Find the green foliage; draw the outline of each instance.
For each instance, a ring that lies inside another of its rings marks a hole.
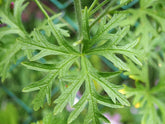
[[[165,31],[165,13],[160,13],[164,10],[165,4],[163,0],[140,0],[140,5],[137,9],[133,9],[131,8],[124,11],[123,12],[128,15],[124,21],[120,23],[122,24],[120,25],[126,25],[130,24],[134,26],[134,25],[138,25],[134,34],[137,36],[141,36],[141,42],[142,46],[145,51],[148,49],[150,42],[148,42],[152,39],[150,38],[157,37],[160,32]]]
[[[27,50],[29,48],[33,50],[40,50],[40,52],[36,55],[38,59],[45,56],[52,55],[57,55],[62,58],[66,58],[60,62],[60,66],[55,64],[55,66],[36,63],[23,63],[27,68],[39,71],[46,71],[51,73],[41,80],[35,83],[33,83],[23,89],[24,92],[27,92],[36,90],[40,90],[39,94],[36,97],[33,102],[34,106],[34,109],[38,110],[38,108],[44,106],[40,103],[44,101],[44,96],[46,93],[48,103],[50,103],[50,91],[51,86],[50,86],[53,81],[55,77],[60,78],[65,77],[67,73],[71,73],[70,68],[81,58],[81,69],[76,72],[80,75],[75,75],[75,79],[61,94],[55,101],[56,105],[54,110],[54,114],[57,114],[63,111],[63,110],[68,103],[76,109],[71,113],[68,119],[68,123],[70,123],[77,118],[81,111],[85,108],[88,102],[88,113],[85,119],[84,123],[90,123],[91,121],[94,123],[98,123],[101,121],[98,119],[102,119],[107,122],[108,120],[100,113],[96,103],[102,104],[109,107],[115,108],[119,108],[123,105],[129,106],[129,103],[123,95],[118,92],[119,87],[114,84],[109,83],[104,77],[99,77],[102,75],[97,74],[97,70],[93,68],[90,62],[87,58],[87,55],[93,54],[94,55],[99,55],[104,56],[110,60],[123,70],[125,70],[128,68],[124,68],[123,64],[125,64],[121,59],[118,64],[119,58],[113,54],[117,53],[126,55],[132,59],[135,63],[141,64],[134,55],[139,55],[131,49],[138,43],[136,41],[125,46],[118,46],[118,45],[129,29],[128,27],[124,28],[123,30],[119,30],[116,34],[113,34],[111,38],[113,40],[109,41],[106,37],[109,37],[109,34],[107,33],[109,30],[118,26],[118,22],[123,19],[123,15],[119,14],[120,15],[114,15],[112,19],[107,23],[102,24],[93,38],[90,39],[89,35],[88,12],[86,7],[84,12],[83,31],[82,49],[79,53],[77,50],[77,46],[72,46],[67,42],[62,34],[56,27],[48,17],[48,24],[52,33],[57,41],[58,45],[54,45],[49,43],[44,36],[39,31],[35,30],[33,33],[33,41],[31,38],[25,39],[18,39]],[[111,99],[102,97],[97,93],[95,88],[93,84],[93,80],[94,80],[101,85]],[[73,106],[75,96],[79,89],[85,82],[85,90],[83,96],[78,103]],[[104,44],[101,46],[97,46],[98,42],[104,40]],[[92,48],[93,44],[96,47]],[[115,101],[118,100],[119,102]],[[109,55],[112,54],[112,56]]]
[[[54,99],[55,106],[53,112],[56,116],[60,115],[68,104],[74,109],[70,114],[67,121],[58,123],[74,123],[84,110],[86,112],[84,122],[84,124],[99,124],[103,122],[109,123],[109,121],[103,114],[98,106],[100,105],[112,108],[121,108],[125,106],[130,106],[130,104],[126,97],[133,97],[133,103],[135,106],[138,102],[143,109],[139,110],[143,113],[142,124],[158,124],[165,123],[164,117],[165,119],[164,104],[162,98],[158,97],[158,94],[164,92],[164,74],[162,69],[160,77],[160,84],[154,86],[150,79],[149,67],[153,67],[151,63],[157,66],[157,63],[163,65],[164,60],[158,55],[154,53],[154,48],[158,45],[158,41],[163,39],[165,29],[164,16],[160,16],[159,12],[165,8],[163,3],[161,8],[157,6],[164,1],[159,0],[159,1],[150,0],[147,5],[145,0],[140,0],[140,6],[137,10],[133,9],[129,9],[122,12],[116,11],[117,9],[130,2],[129,0],[121,0],[119,5],[113,4],[116,2],[106,0],[99,4],[99,1],[95,0],[89,4],[89,10],[86,6],[83,10],[81,7],[80,0],[74,0],[75,9],[79,27],[77,39],[76,41],[68,40],[70,35],[67,30],[63,29],[64,24],[54,24],[52,20],[60,15],[49,16],[38,0],[34,0],[44,14],[46,18],[42,25],[36,28],[28,34],[25,30],[21,20],[21,16],[22,12],[28,4],[25,0],[16,0],[14,3],[14,10],[10,9],[10,1],[6,2],[5,6],[1,6],[0,12],[1,22],[7,24],[7,26],[0,29],[1,46],[0,53],[0,75],[3,81],[7,76],[11,64],[16,61],[18,57],[25,55],[28,58],[22,64],[25,68],[38,71],[45,75],[42,79],[31,83],[23,89],[23,92],[28,92],[37,91],[38,93],[34,98],[32,102],[34,110],[38,110],[44,107],[45,97],[48,105],[51,105]],[[101,56],[113,63],[120,71],[116,72],[108,72],[97,69],[95,67],[90,60],[91,55]],[[136,81],[136,88],[125,86],[126,96],[119,92],[123,87],[112,82],[111,79],[123,71],[131,78]],[[56,120],[52,113],[46,116],[43,120],[43,124],[51,124]],[[52,88],[54,88],[55,84],[59,86],[61,94],[55,100],[52,96]],[[75,98],[77,93],[82,87],[84,87],[80,100],[75,104]],[[136,30],[131,30],[135,22],[140,19],[140,24]],[[97,92],[96,84],[103,88],[103,93]],[[156,104],[161,113],[161,117],[159,117],[155,105]],[[101,10],[101,14],[95,19],[94,15]],[[45,59],[47,62],[41,62],[40,59]],[[149,48],[149,41],[151,42],[151,46]],[[7,41],[5,37],[9,37]],[[150,64],[146,63],[150,60]],[[104,10],[101,9],[106,6]],[[158,61],[154,59],[159,58]]]
[[[17,124],[18,123],[18,119],[19,113],[17,111],[16,107],[12,104],[5,104],[7,105],[3,106],[3,109],[1,106],[0,113],[0,123],[7,124]]]
[[[20,43],[16,41],[16,37],[10,36],[10,34],[16,34],[20,36],[21,37],[25,37],[26,33],[26,32],[24,29],[23,25],[21,21],[21,14],[22,12],[28,4],[29,3],[23,4],[24,0],[20,0],[22,1],[16,1],[14,5],[15,6],[12,14],[10,8],[10,2],[12,1],[7,1],[5,6],[1,4],[0,11],[1,22],[7,24],[8,26],[9,27],[4,27],[0,29],[0,31],[3,33],[0,33],[0,37],[1,41],[0,42],[2,45],[0,46],[1,48],[0,53],[2,57],[0,59],[0,69],[1,73],[0,74],[2,78],[2,81],[4,81],[7,76],[7,73],[11,64],[11,63],[15,62],[15,58],[16,60],[19,58],[16,58],[18,54],[20,51],[21,47]],[[6,36],[4,35],[8,35],[6,37],[8,37],[8,41],[6,41],[6,38],[2,38]]]
[[[165,117],[164,108],[164,100],[162,100],[159,96],[161,93],[162,95],[162,90],[159,89],[161,88],[157,88],[161,85],[159,83],[158,85],[153,87],[149,81],[149,72],[147,66],[149,65],[145,65],[145,69],[144,67],[141,71],[137,71],[135,72],[135,69],[137,69],[137,67],[130,65],[133,67],[131,69],[136,73],[132,74],[131,72],[131,78],[135,79],[136,81],[136,86],[135,88],[131,88],[126,86],[125,87],[124,91],[125,90],[127,97],[135,96],[133,98],[133,104],[136,106],[138,103],[140,108],[140,113],[144,115],[143,116],[142,121],[141,119],[142,124],[160,124],[164,123],[164,115]],[[161,112],[162,116],[159,116],[158,111],[158,110]],[[139,81],[141,81],[146,85],[144,85]]]

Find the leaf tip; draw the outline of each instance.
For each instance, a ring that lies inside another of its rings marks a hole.
[[[27,92],[25,87],[24,89],[23,87],[22,92]]]

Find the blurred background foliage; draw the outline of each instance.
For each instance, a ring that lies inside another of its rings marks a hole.
[[[116,11],[121,11],[129,15],[121,24],[121,26],[127,25],[131,25],[130,31],[124,40],[125,42],[133,40],[139,36],[140,41],[138,47],[143,50],[144,59],[142,68],[140,67],[125,58],[130,68],[130,71],[117,75],[109,81],[119,84],[124,84],[124,89],[120,90],[121,93],[126,94],[130,101],[133,101],[131,106],[120,109],[113,109],[101,106],[100,109],[107,118],[111,120],[112,124],[141,124],[139,123],[148,124],[156,124],[161,120],[165,120],[165,112],[163,112],[165,103],[165,64],[164,60],[165,52],[165,27],[165,2],[162,0],[133,0],[133,1],[119,9]],[[36,94],[35,92],[31,93],[21,93],[22,89],[30,83],[41,78],[45,74],[40,72],[28,70],[20,64],[20,63],[28,58],[19,55],[15,59],[15,64],[10,65],[10,73],[6,76],[8,77],[3,84],[0,82],[0,124],[27,124],[31,123],[44,124],[61,124],[66,124],[69,113],[72,109],[69,105],[61,115],[54,116],[51,112],[54,106],[52,103],[49,107],[45,102],[43,109],[34,112],[32,103],[31,102]],[[54,23],[65,23],[64,29],[69,30],[70,36],[74,41],[77,28],[77,26],[73,11],[74,13],[73,0],[41,0],[42,4],[46,9],[50,16],[60,12],[63,13],[58,18],[54,20]],[[23,12],[22,17],[23,24],[27,32],[31,32],[35,27],[39,27],[44,19],[44,16],[35,3],[31,0],[29,0],[29,4]],[[118,71],[118,69],[110,62],[103,57],[91,56],[90,59],[95,68],[105,71]],[[3,48],[3,38],[6,42],[10,42],[10,40],[17,38],[17,35],[9,35],[0,39],[0,49]],[[85,109],[77,120],[72,123],[75,124],[81,124],[84,118],[83,117],[86,113]],[[61,91],[57,88],[53,88],[53,99],[56,99],[59,95]],[[82,7],[89,6],[92,4],[93,0],[82,0]],[[100,86],[99,86],[96,81],[95,86],[98,92],[105,94]],[[6,0],[0,0],[1,7],[5,4]],[[51,58],[51,56],[39,60],[42,62]],[[60,87],[56,80],[53,87]],[[5,24],[0,24],[1,28],[5,27]],[[83,92],[83,88],[82,86],[79,93]],[[50,41],[53,41],[53,37],[50,37]],[[151,123],[152,119],[153,117],[155,121]],[[10,2],[14,2],[14,0],[9,0]],[[105,0],[99,0],[100,3]],[[116,4],[121,3],[118,0]],[[99,14],[100,10],[95,15]],[[80,96],[76,97],[80,99]]]

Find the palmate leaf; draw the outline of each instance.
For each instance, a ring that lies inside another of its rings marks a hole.
[[[138,65],[142,63],[136,58],[140,56],[134,48],[138,42],[137,40],[133,42],[129,43],[121,43],[123,38],[124,38],[130,29],[127,25],[125,28],[117,30],[109,36],[109,31],[119,26],[119,23],[124,19],[125,15],[123,14],[113,14],[111,19],[104,17],[102,21],[102,17],[100,21],[101,28],[99,28],[94,35],[90,36],[90,20],[90,16],[89,12],[86,7],[83,12],[82,27],[82,35],[84,36],[79,39],[79,49],[77,46],[73,46],[67,41],[57,25],[54,24],[51,19],[46,12],[42,7],[37,0],[35,0],[48,19],[48,26],[52,34],[58,42],[53,44],[48,41],[44,34],[41,33],[39,29],[35,29],[31,34],[31,37],[27,37],[18,39],[23,47],[22,49],[29,49],[33,51],[37,50],[40,52],[29,59],[35,61],[45,56],[54,57],[48,55],[54,55],[60,60],[59,62],[52,60],[53,64],[47,64],[35,62],[24,62],[23,65],[28,68],[34,70],[49,73],[41,80],[31,84],[22,90],[26,92],[40,90],[38,96],[34,99],[33,103],[36,110],[43,106],[44,99],[46,94],[49,105],[51,103],[51,99],[50,94],[52,83],[55,78],[59,78],[59,83],[64,87],[63,81],[67,82],[67,87],[61,89],[61,95],[53,102],[56,104],[54,110],[54,114],[58,114],[64,110],[65,106],[69,103],[74,109],[71,113],[68,119],[68,123],[72,123],[80,114],[86,107],[88,111],[84,121],[85,124],[91,123],[98,124],[102,121],[109,123],[108,119],[103,116],[98,107],[98,103],[107,107],[118,108],[125,106],[129,106],[129,103],[125,96],[117,91],[122,87],[111,83],[107,80],[113,77],[118,73],[106,73],[100,72],[94,68],[88,59],[90,54],[100,55],[105,57],[114,63],[120,69],[129,70],[127,66],[124,61],[117,55],[125,55]],[[82,96],[78,102],[74,106],[74,100],[78,91],[83,84],[85,84],[85,89]],[[107,95],[106,97],[102,97],[96,90],[94,83],[99,84],[103,88]],[[78,66],[75,65],[76,61],[78,64]],[[38,100],[41,99],[41,102]]]
[[[100,77],[93,68],[91,64],[90,65],[86,57],[82,56],[81,61],[82,59],[82,68],[86,74],[86,78],[85,82],[86,86],[85,92],[83,96],[78,103],[74,106],[76,108],[75,109],[71,114],[68,120],[69,124],[70,123],[76,118],[77,118],[80,113],[86,105],[88,102],[88,113],[84,122],[85,123],[90,123],[91,121],[95,124],[100,123],[100,119],[105,120],[103,121],[107,122],[107,119],[103,116],[100,113],[97,107],[97,104],[95,103],[99,103],[109,107],[119,108],[123,105],[129,106],[129,103],[125,97],[117,91],[119,89],[114,84],[110,84],[107,80],[102,77]],[[104,54],[108,51],[109,56],[112,53],[118,53],[126,55],[130,57],[134,62],[140,64],[141,66],[141,62],[134,57],[134,55],[139,55],[133,50],[132,50],[136,45],[138,42],[137,40],[132,43],[128,44],[124,46],[118,46],[118,45],[123,37],[128,33],[126,32],[130,29],[127,27],[122,30],[119,31],[117,36],[112,39],[113,42],[109,43],[109,45],[105,45],[108,50],[105,49],[105,47],[100,47],[100,51],[98,47],[92,49],[95,49],[93,50],[85,51],[85,54],[91,54],[93,51],[93,54],[98,54],[96,55]],[[96,80],[103,88],[107,93],[112,100],[102,97],[96,93],[92,80]],[[116,99],[122,104],[113,104],[116,103]],[[101,41],[103,37],[102,38],[96,35],[95,37],[100,38]],[[84,20],[84,26],[88,25]],[[68,100],[69,103],[69,99],[64,102],[66,105]],[[114,60],[114,63],[119,62],[116,60]],[[101,36],[102,31],[99,32],[100,36]],[[62,106],[61,105],[62,109],[64,108],[63,104]],[[109,30],[108,28],[105,32],[106,32]],[[86,27],[84,30],[87,29],[88,32],[88,30]],[[104,30],[103,29],[103,33],[104,35]],[[105,33],[107,36],[109,35]],[[85,14],[84,18],[86,16]],[[84,35],[86,35],[85,32]],[[58,102],[57,106],[59,104]],[[109,25],[111,24],[110,22]],[[116,26],[115,24],[114,27]],[[114,56],[113,59],[115,58]],[[85,98],[86,96],[86,100]]]

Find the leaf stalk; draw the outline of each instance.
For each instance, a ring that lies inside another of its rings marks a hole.
[[[38,0],[35,0],[36,3],[43,13],[48,20],[49,18],[49,16],[42,6]]]
[[[80,0],[74,0],[74,4],[75,8],[76,16],[78,22],[79,32],[79,39],[82,39],[83,35],[82,30],[82,23],[83,25],[82,20],[82,15],[81,8],[81,4]]]

